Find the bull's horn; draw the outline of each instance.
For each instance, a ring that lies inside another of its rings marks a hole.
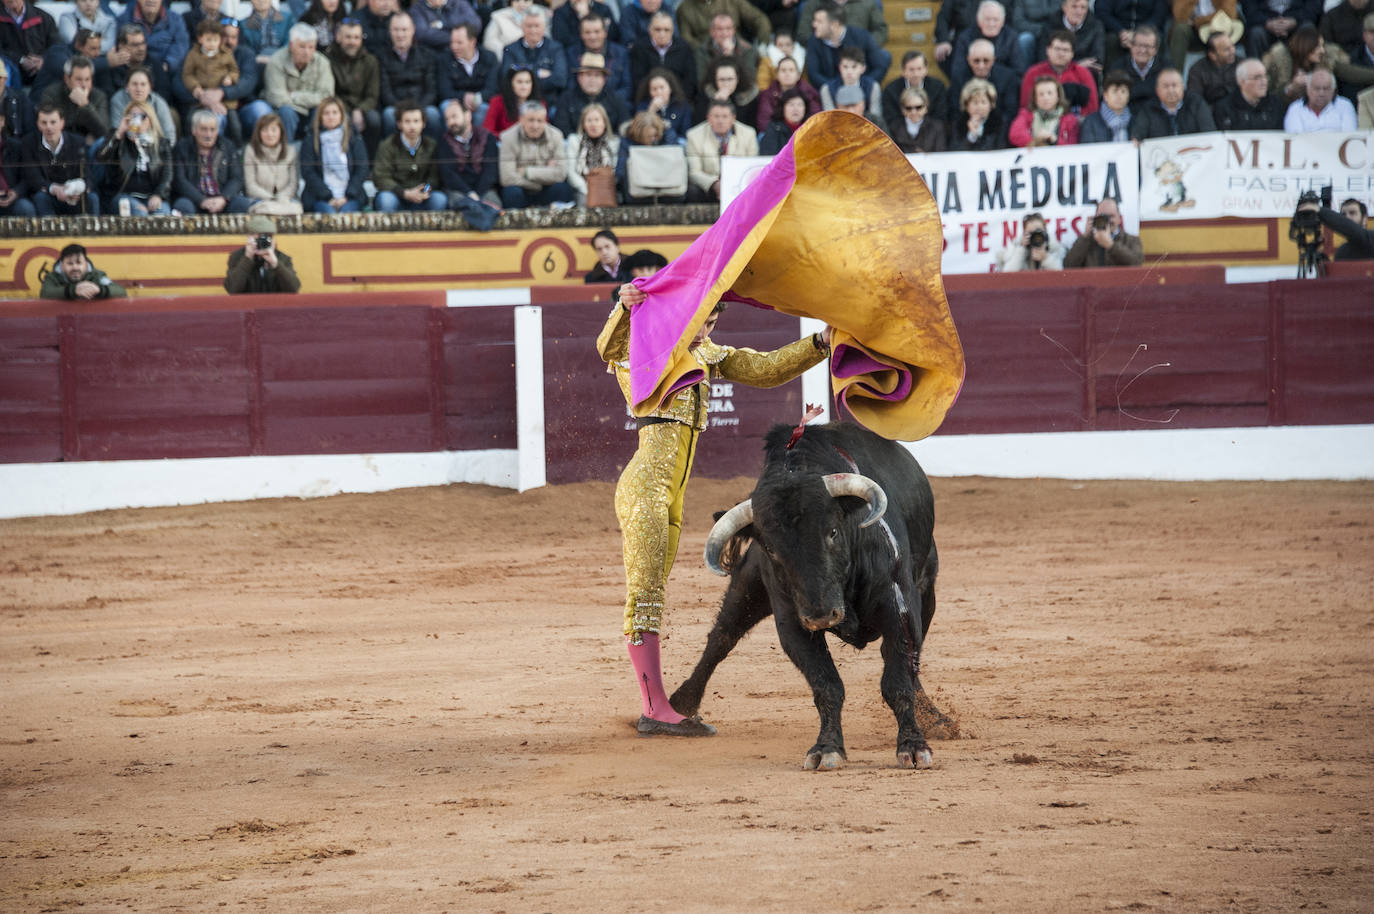
[[[852,496],[863,498],[869,506],[869,513],[860,523],[860,527],[868,527],[881,519],[887,507],[887,497],[881,487],[874,480],[862,475],[849,473],[828,474],[822,478],[831,497]]]
[[[747,500],[736,505],[720,517],[708,535],[704,552],[705,563],[712,572],[727,577],[729,573],[720,566],[720,557],[726,545],[732,537],[753,521],[753,512],[751,500]]]

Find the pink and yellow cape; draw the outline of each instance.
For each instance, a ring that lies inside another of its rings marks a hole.
[[[957,396],[964,374],[963,354],[939,275],[943,236],[939,213],[929,190],[898,148],[870,121],[846,112],[828,111],[808,119],[788,144],[684,254],[655,276],[634,281],[649,297],[632,315],[630,353],[633,412],[646,415],[684,386],[701,380],[701,368],[688,352],[688,345],[717,302],[723,298],[824,321],[834,327],[830,368],[834,397],[855,421],[892,440],[918,440],[934,432]]]

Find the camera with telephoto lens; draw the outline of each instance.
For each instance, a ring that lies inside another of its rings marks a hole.
[[[1323,235],[1319,209],[1303,209],[1313,205],[1329,209],[1332,201],[1333,187],[1328,185],[1319,191],[1307,190],[1299,196],[1296,209],[1290,223],[1289,238],[1295,242],[1299,252],[1298,278],[1325,275],[1325,254],[1322,249]]]
[[[1320,190],[1320,192],[1311,190],[1305,191],[1300,195],[1297,201],[1297,207],[1292,222],[1292,227],[1310,230],[1317,229],[1321,223],[1318,212],[1301,207],[1313,204],[1326,208],[1330,208],[1332,201],[1333,187],[1329,185]]]
[[[1049,239],[1046,229],[1036,229],[1028,232],[1027,246],[1031,248],[1040,248],[1047,247]]]
[[[272,236],[264,233],[256,236],[255,243],[256,249],[260,251],[266,250],[270,248],[272,244]]]

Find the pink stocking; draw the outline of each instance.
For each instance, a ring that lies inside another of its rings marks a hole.
[[[629,653],[641,693],[643,715],[652,719],[668,723],[678,723],[685,719],[672,708],[666,695],[662,681],[659,634],[646,632],[642,634],[642,643],[637,645],[627,641]]]

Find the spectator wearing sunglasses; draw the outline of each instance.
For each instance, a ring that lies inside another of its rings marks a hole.
[[[904,153],[924,153],[945,151],[947,145],[944,124],[930,113],[928,96],[922,88],[907,88],[900,97],[901,118],[888,122],[888,133]]]

